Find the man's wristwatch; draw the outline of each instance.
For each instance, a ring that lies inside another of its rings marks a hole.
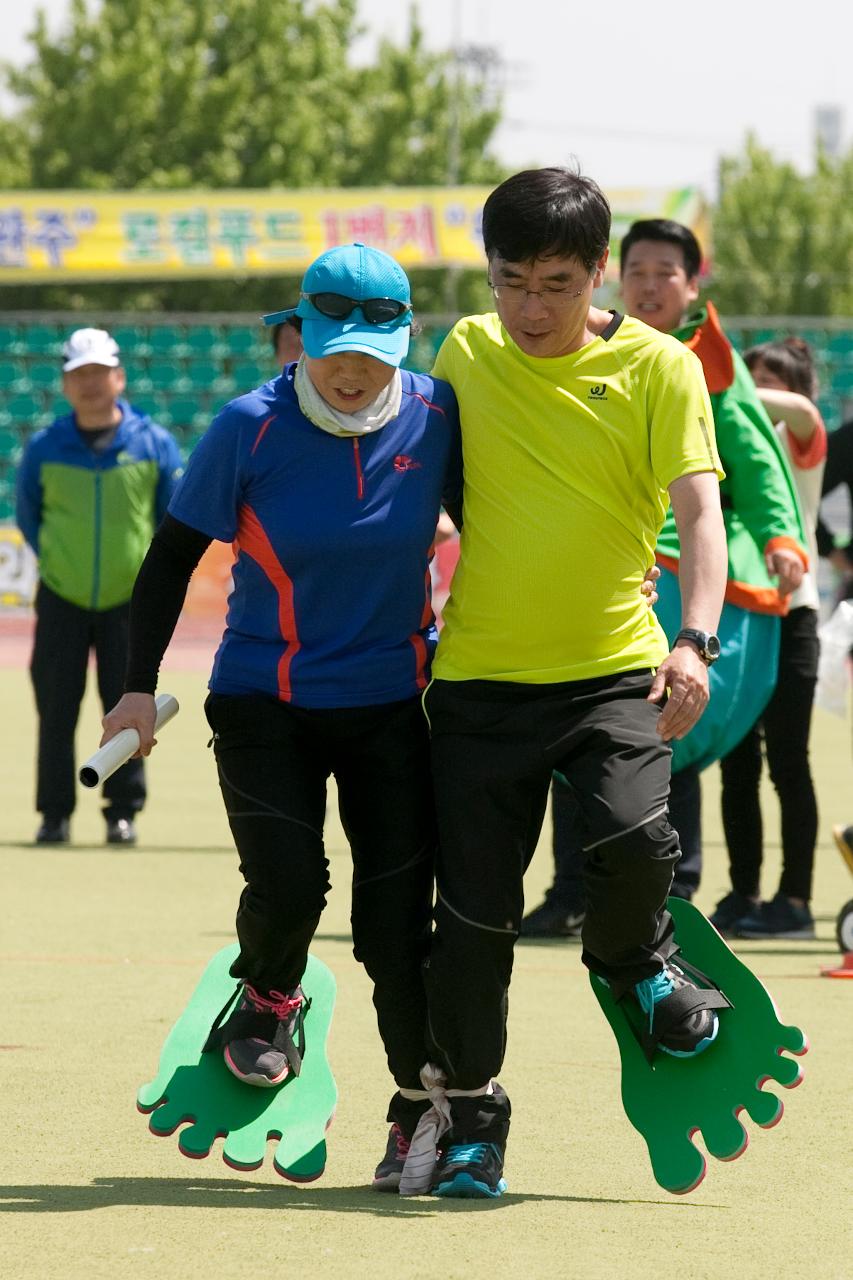
[[[687,640],[697,648],[699,655],[706,664],[710,665],[719,658],[721,651],[718,635],[691,628],[682,628],[675,638],[675,643],[681,640]]]

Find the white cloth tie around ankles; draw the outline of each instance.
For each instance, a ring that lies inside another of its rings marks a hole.
[[[446,1091],[446,1076],[435,1064],[427,1063],[420,1071],[421,1080],[432,1106],[420,1117],[412,1139],[401,1176],[399,1191],[399,1196],[412,1196],[425,1194],[429,1191],[437,1158],[438,1140],[451,1126],[450,1104]]]

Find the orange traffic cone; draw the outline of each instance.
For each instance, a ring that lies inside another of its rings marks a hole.
[[[821,972],[822,976],[834,978],[844,978],[853,979],[853,952],[848,952],[843,955],[840,967],[822,967]]]

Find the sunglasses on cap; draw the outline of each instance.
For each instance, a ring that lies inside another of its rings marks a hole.
[[[378,325],[392,322],[412,310],[411,304],[387,297],[358,300],[332,292],[307,293],[301,292],[300,297],[308,301],[322,315],[330,319],[345,320],[357,309],[361,309],[363,316],[368,323]]]

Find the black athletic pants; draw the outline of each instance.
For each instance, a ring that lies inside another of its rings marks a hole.
[[[557,903],[568,913],[584,912],[586,905],[583,872],[584,867],[582,815],[573,790],[558,776],[552,782],[552,805],[554,880],[546,895],[549,902]],[[672,774],[670,784],[669,818],[678,838],[681,855],[676,865],[670,895],[690,899],[698,887],[702,865],[701,819],[701,787],[698,770],[691,768]]]
[[[671,751],[655,731],[660,707],[646,701],[653,675],[648,671],[538,687],[486,681],[433,681],[423,698],[430,729],[439,832],[436,926],[427,974],[430,1040],[434,1059],[446,1069],[452,1087],[476,1090],[498,1073],[504,1056],[507,1001],[515,943],[523,912],[523,876],[537,844],[553,769],[565,774],[577,798],[584,826],[586,914],[583,935],[583,960],[591,970],[609,979],[617,992],[655,972],[673,951],[671,918],[664,906],[679,853],[677,839],[666,817]]]
[[[353,857],[351,922],[355,956],[373,981],[379,1028],[392,1074],[400,1087],[420,1088],[419,1072],[427,1058],[425,1042],[426,1008],[422,969],[429,943],[436,836],[429,770],[429,744],[419,699],[371,707],[321,710],[297,708],[262,696],[236,697],[210,694],[205,707],[212,730],[220,784],[245,883],[236,919],[241,952],[231,972],[263,991],[290,991],[299,983],[330,886],[323,839],[327,779],[334,774],[337,784],[340,814]]]
[[[780,801],[783,866],[780,891],[787,896],[810,900],[818,820],[816,799],[809,763],[809,737],[819,655],[816,610],[801,606],[782,619],[778,678],[776,688],[760,721],[721,762],[723,822],[728,846],[732,887],[746,896],[758,894],[763,851],[763,832],[759,787],[762,765],[762,735],[771,779]]]
[[[90,611],[70,603],[41,583],[35,601],[36,625],[30,669],[39,719],[36,809],[51,819],[69,816],[75,809],[76,787],[74,740],[80,706],[85,690],[90,649],[95,651],[98,690],[105,713],[122,697],[127,651],[129,603],[103,611]],[[146,796],[143,760],[130,761],[103,783],[105,813],[108,819],[130,818],[143,807]]]

